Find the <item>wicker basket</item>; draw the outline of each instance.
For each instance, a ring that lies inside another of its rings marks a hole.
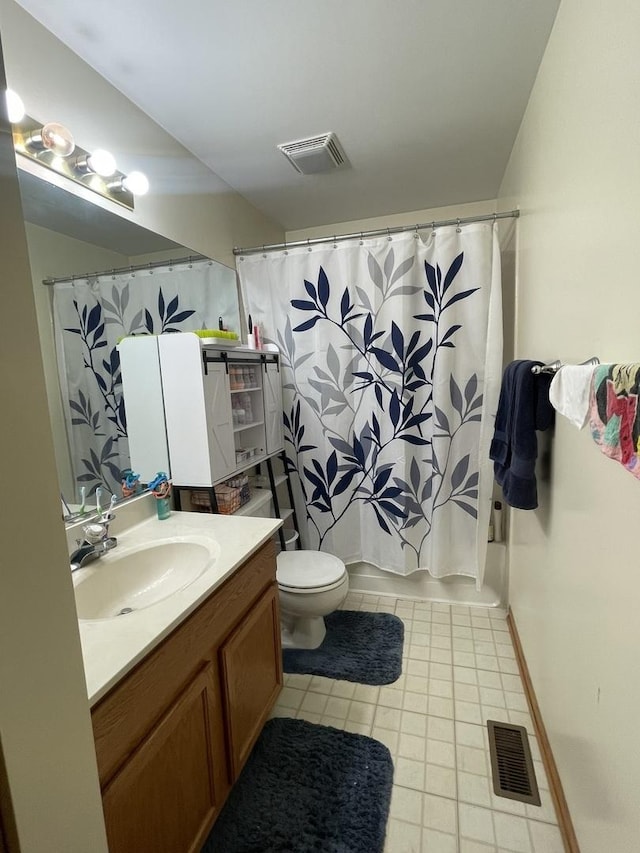
[[[232,514],[250,500],[250,492],[247,475],[242,475],[215,486],[215,491],[218,513],[223,514]],[[209,491],[195,490],[191,492],[191,502],[194,509],[201,512],[212,512]]]

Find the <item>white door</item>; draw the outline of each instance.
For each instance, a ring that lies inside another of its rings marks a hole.
[[[205,400],[212,479],[214,483],[231,475],[236,470],[235,448],[233,428],[229,378],[225,364],[208,362],[207,371],[203,378],[204,384]]]
[[[267,454],[271,454],[283,448],[283,416],[281,375],[278,364],[274,362],[268,362],[265,366],[265,371],[263,375],[263,392],[265,415],[266,445]]]

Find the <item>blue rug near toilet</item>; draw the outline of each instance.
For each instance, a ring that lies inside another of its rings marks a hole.
[[[203,848],[201,853],[382,853],[393,778],[393,763],[387,747],[372,738],[296,719],[276,718],[268,721]]]
[[[325,617],[327,633],[322,645],[315,650],[295,649],[283,649],[283,668],[286,673],[310,674],[371,685],[383,685],[392,683],[400,677],[402,670],[402,656],[404,637],[404,624],[398,617],[385,613],[339,610]]]

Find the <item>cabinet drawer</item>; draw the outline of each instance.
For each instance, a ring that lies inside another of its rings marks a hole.
[[[196,677],[164,715],[145,740],[115,776],[103,792],[103,803],[110,853],[185,853],[198,850],[219,808],[219,802],[211,769],[216,762],[224,764],[225,754],[216,754],[213,734],[222,724],[221,710],[217,702],[214,667],[208,664]]]

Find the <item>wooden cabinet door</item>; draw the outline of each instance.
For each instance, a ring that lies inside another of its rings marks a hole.
[[[237,778],[274,704],[282,685],[282,666],[277,586],[273,584],[263,595],[222,647],[221,654],[224,700],[229,734],[230,762],[233,781]]]
[[[226,756],[213,754],[214,730],[223,725],[221,710],[218,704],[214,668],[209,662],[180,695],[103,791],[103,802],[110,853],[194,853],[199,850],[219,809],[212,770],[214,762],[224,762]]]

